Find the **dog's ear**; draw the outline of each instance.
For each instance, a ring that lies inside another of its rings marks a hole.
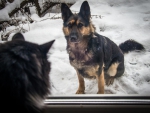
[[[41,45],[40,46],[41,51],[46,54],[48,53],[48,52],[55,40],[52,40],[52,41],[45,43]]]
[[[91,16],[90,7],[87,1],[84,1],[81,6],[79,14],[80,15],[86,20],[89,21],[89,20]]]
[[[69,17],[73,15],[73,14],[69,8],[65,3],[63,3],[61,4],[61,8],[62,18],[65,23],[69,18]]]
[[[23,35],[19,32],[17,33],[12,37],[12,41],[17,40],[21,40],[25,41],[25,39]]]

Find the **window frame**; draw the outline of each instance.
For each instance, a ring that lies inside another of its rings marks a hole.
[[[134,112],[143,112],[144,109],[144,113],[146,112],[150,113],[150,96],[148,95],[114,95],[110,94],[102,95],[88,95],[84,94],[86,95],[68,95],[60,96],[56,95],[56,96],[48,96],[44,103],[45,105],[44,109],[44,113],[48,113],[51,112],[56,113],[60,112],[71,113],[90,112],[94,111],[94,113],[97,112],[106,112],[104,113],[111,112]]]

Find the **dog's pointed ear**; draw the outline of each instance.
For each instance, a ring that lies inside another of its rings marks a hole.
[[[41,51],[46,54],[48,53],[48,52],[55,40],[52,40],[52,41],[45,43],[41,45],[40,46]]]
[[[89,21],[89,20],[91,16],[90,7],[87,1],[84,1],[81,6],[79,14],[80,15],[86,20]]]
[[[61,8],[62,18],[65,23],[69,18],[69,17],[73,15],[73,14],[69,8],[65,3],[63,3],[61,4]]]
[[[17,33],[12,37],[12,41],[17,40],[21,40],[25,41],[25,39],[23,35],[19,32]]]

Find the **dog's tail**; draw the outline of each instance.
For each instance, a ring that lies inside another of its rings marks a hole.
[[[145,50],[145,49],[142,44],[139,43],[134,40],[130,39],[131,40],[128,40],[120,44],[119,47],[122,51],[123,53],[127,53],[131,51],[140,51]]]

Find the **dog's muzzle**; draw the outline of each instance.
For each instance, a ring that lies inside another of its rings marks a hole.
[[[75,35],[71,35],[70,37],[70,41],[73,42],[77,42],[77,36]]]

